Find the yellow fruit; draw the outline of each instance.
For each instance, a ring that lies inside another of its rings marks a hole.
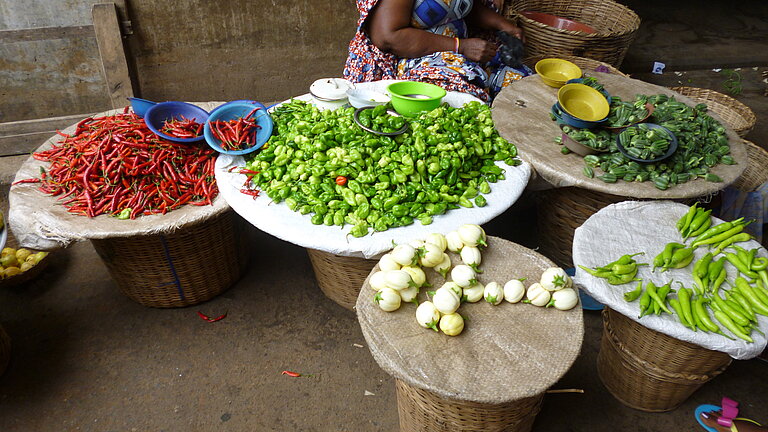
[[[16,249],[8,247],[4,248],[0,252],[0,256],[5,255],[11,254],[15,255],[16,251]]]
[[[18,261],[15,254],[12,254],[8,253],[10,254],[0,256],[0,263],[3,267],[7,267],[16,266],[18,263]]]
[[[34,254],[35,258],[34,264],[37,264],[45,258],[49,253],[50,252],[45,252],[41,251]]]
[[[12,277],[21,273],[21,270],[17,267],[9,267],[4,270],[4,276],[8,278],[8,277]]]
[[[21,272],[25,272],[29,270],[35,266],[36,265],[32,262],[26,261],[21,264],[20,269]]]
[[[32,251],[28,249],[22,248],[17,250],[15,254],[18,261],[19,262],[24,262],[28,256],[32,255]]]

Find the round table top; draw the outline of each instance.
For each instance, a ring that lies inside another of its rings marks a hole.
[[[580,304],[568,311],[539,307],[522,303],[512,304],[505,301],[495,307],[484,301],[462,304],[457,312],[466,318],[464,332],[454,337],[420,327],[415,320],[416,305],[404,304],[395,312],[384,312],[372,300],[375,293],[366,279],[356,303],[358,320],[373,357],[386,372],[410,385],[430,391],[444,398],[490,404],[504,403],[541,394],[564,375],[579,354],[583,338],[583,316]],[[501,238],[489,237],[488,248],[484,249],[479,281],[484,284],[495,281],[502,285],[512,279],[526,277],[526,286],[538,280],[545,269],[556,265],[538,253]],[[426,268],[428,280],[435,290],[445,282],[439,274]],[[461,264],[457,254],[449,253],[454,265]],[[418,300],[427,300],[423,288]],[[371,274],[379,269],[377,264]]]
[[[449,232],[466,223],[483,224],[507,210],[520,196],[527,185],[531,170],[529,163],[513,167],[497,162],[505,171],[505,179],[492,184],[486,207],[463,208],[452,210],[443,215],[434,216],[431,225],[421,225],[417,220],[409,226],[394,228],[357,238],[347,234],[351,227],[348,223],[343,227],[336,226],[314,225],[310,223],[310,216],[291,211],[284,202],[276,204],[266,196],[255,198],[239,192],[246,179],[245,175],[229,171],[233,167],[244,167],[245,159],[241,156],[220,155],[216,162],[215,175],[222,195],[236,212],[259,229],[281,239],[300,246],[344,256],[370,258],[375,257],[392,248],[392,243],[403,243],[431,232]],[[449,91],[443,100],[456,108],[470,101],[479,101],[471,95]],[[356,88],[371,89],[384,92],[389,80],[367,83],[357,83]],[[295,98],[307,101],[312,100],[309,94]]]
[[[219,194],[210,206],[200,206],[186,205],[165,214],[145,215],[133,219],[120,220],[108,215],[101,215],[91,218],[69,213],[56,197],[44,194],[38,190],[39,184],[33,183],[11,185],[9,196],[9,207],[8,222],[14,235],[22,246],[40,250],[50,250],[65,247],[75,241],[154,234],[170,232],[215,216],[229,209],[228,203]],[[41,167],[48,168],[49,163],[37,160],[30,155],[17,172],[14,181],[31,178],[39,177]],[[63,138],[57,134],[45,141],[35,152],[49,149]],[[222,102],[200,102],[194,104],[210,112]],[[122,108],[97,114],[91,117],[107,116],[123,112]],[[77,122],[61,132],[67,134],[75,133]]]
[[[659,254],[669,242],[682,242],[682,238],[675,226],[678,219],[687,213],[689,207],[683,204],[666,201],[626,201],[603,208],[593,215],[580,227],[576,229],[573,244],[573,263],[591,268],[606,265],[625,254],[646,253],[635,258],[638,263],[652,263],[655,256]],[[576,281],[591,296],[608,307],[651,329],[711,350],[722,351],[737,359],[747,359],[757,356],[766,347],[766,337],[756,332],[751,333],[755,343],[748,343],[740,339],[730,340],[716,333],[694,332],[683,326],[677,317],[668,314],[648,315],[639,319],[639,301],[627,302],[623,299],[623,294],[637,287],[637,282],[617,286],[608,284],[606,279],[594,277],[576,266]],[[687,287],[693,286],[692,264],[684,268],[653,272],[650,265],[639,267],[637,278],[643,279],[644,284],[651,280],[659,287],[673,280],[673,289],[679,289],[678,281]],[[728,283],[733,284],[738,270],[726,262],[727,280],[722,289],[728,289]],[[765,249],[753,240],[739,245],[747,249],[759,248],[758,256],[768,256]],[[768,317],[758,315],[759,328],[768,334]],[[694,253],[694,263],[708,252],[706,247],[698,247]],[[713,217],[713,225],[721,224],[722,220]]]
[[[556,122],[550,119],[551,106],[557,101],[557,89],[545,85],[539,76],[532,75],[515,82],[503,90],[496,98],[493,105],[493,118],[501,135],[518,146],[521,158],[530,162],[536,174],[555,187],[578,187],[607,194],[646,199],[678,199],[699,197],[715,193],[735,181],[742,173],[748,162],[746,148],[741,138],[729,128],[716,113],[709,111],[710,115],[723,124],[727,131],[732,156],[737,165],[716,165],[709,171],[723,178],[723,183],[710,182],[700,178],[662,191],[656,188],[651,181],[629,183],[621,181],[612,184],[606,183],[596,177],[591,179],[581,174],[584,164],[583,157],[573,153],[564,156],[560,151],[561,146],[554,143],[554,139],[562,133]],[[692,106],[697,105],[694,101],[667,88],[623,76],[590,71],[589,75],[595,77],[611,95],[619,96],[624,100],[634,100],[636,94],[666,94]]]

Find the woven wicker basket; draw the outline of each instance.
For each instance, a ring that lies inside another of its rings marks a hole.
[[[768,151],[747,140],[744,140],[747,150],[748,160],[748,164],[741,176],[731,186],[744,192],[751,192],[756,190],[765,183],[768,182],[768,155]]]
[[[446,399],[438,396],[431,392],[413,387],[396,379],[397,400],[400,422],[400,431],[405,432],[433,432],[456,431],[471,432],[475,431],[492,432],[496,431],[515,432],[526,432],[531,430],[536,416],[541,408],[544,394],[533,397],[496,405]]]
[[[246,264],[246,252],[241,234],[242,222],[231,209],[218,216],[178,230],[168,235],[151,235],[95,240],[92,243],[121,291],[134,301],[149,307],[168,308],[189,306],[206,301],[223,292],[239,279]]]
[[[7,288],[20,285],[30,281],[42,274],[50,262],[50,254],[49,254],[33,267],[25,272],[23,272],[11,277],[0,279],[0,288]],[[6,243],[5,247],[9,247],[17,249],[19,245],[17,240],[12,234],[10,230],[8,230]],[[4,229],[8,229],[7,224]]]
[[[0,376],[2,376],[7,368],[10,362],[11,352],[11,339],[2,326],[0,326]]]
[[[613,396],[625,405],[635,409],[650,412],[661,412],[673,410],[704,384],[724,371],[731,362],[731,358],[725,353],[709,350],[687,342],[679,340],[649,329],[607,307],[603,313],[604,329],[597,361],[598,374],[604,385]]]
[[[326,252],[313,249],[306,249],[312,264],[318,284],[325,295],[332,300],[346,309],[353,310],[362,285],[377,261],[361,258],[340,256]]]
[[[640,17],[628,7],[610,0],[508,0],[504,11],[506,16],[517,21],[525,33],[527,53],[531,56],[579,56],[599,60],[617,67],[621,64],[630,45],[634,39],[640,24]],[[555,28],[524,17],[517,12],[532,11],[550,14],[573,20],[590,26],[597,31],[591,34]]]
[[[557,264],[564,268],[573,267],[572,258],[572,246],[575,229],[582,225],[588,218],[601,209],[611,204],[623,201],[628,198],[619,196],[597,192],[575,187],[553,189],[539,192],[535,196],[537,211],[537,219],[539,246],[539,252],[551,259]]]
[[[721,93],[708,89],[689,87],[670,87],[670,89],[690,98],[699,103],[705,103],[710,110],[718,114],[727,124],[732,129],[741,137],[745,136],[754,128],[756,121],[756,117],[753,111],[746,105],[731,97]]]
[[[595,71],[599,68],[606,68],[608,73],[628,77],[630,76],[623,73],[613,66],[607,63],[588,58],[573,56],[568,56],[560,55],[559,58],[569,61],[573,63],[584,71],[587,72]],[[549,56],[540,55],[538,56],[530,56],[525,58],[524,63],[532,68],[539,61]]]

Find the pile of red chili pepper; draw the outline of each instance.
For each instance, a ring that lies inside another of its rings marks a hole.
[[[235,150],[241,150],[252,147],[256,144],[256,131],[262,127],[257,124],[256,120],[250,117],[261,108],[255,108],[250,113],[243,117],[237,119],[227,120],[218,120],[210,121],[209,124],[213,136],[220,141],[221,148],[228,151]]]
[[[94,217],[102,214],[110,214],[122,219],[158,213],[165,213],[186,204],[201,206],[211,204],[218,193],[214,175],[215,152],[205,145],[176,143],[158,137],[147,128],[142,118],[132,113],[116,114],[116,115],[85,119],[79,123],[72,135],[60,134],[65,138],[48,150],[33,153],[35,159],[52,163],[46,172],[42,167],[40,179],[27,179],[20,182],[41,182],[40,191],[58,197],[70,212]]]
[[[179,119],[173,118],[165,120],[163,127],[159,130],[164,134],[178,138],[195,138],[200,136],[203,131],[203,124],[197,122],[193,119],[188,119],[182,115]]]

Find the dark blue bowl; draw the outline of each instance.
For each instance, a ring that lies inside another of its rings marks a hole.
[[[130,103],[133,111],[136,115],[143,117],[145,116],[147,110],[158,103],[144,99],[132,97],[127,97]]]
[[[559,124],[566,124],[578,128],[584,128],[589,129],[601,126],[607,121],[607,116],[605,119],[598,121],[587,121],[574,117],[561,108],[559,102],[556,102],[551,109],[551,113],[555,118]]]
[[[250,153],[259,149],[268,141],[272,134],[273,128],[273,121],[265,108],[261,104],[255,105],[251,103],[238,103],[232,102],[218,107],[210,113],[210,115],[204,126],[204,137],[209,146],[218,152],[230,155],[241,155]],[[226,150],[221,147],[221,141],[214,136],[210,127],[210,122],[220,120],[234,120],[246,116],[256,107],[262,108],[251,116],[261,128],[256,131],[256,144],[248,148],[240,150]]]
[[[188,143],[199,142],[205,139],[203,135],[193,138],[180,138],[168,135],[159,131],[167,120],[184,118],[195,121],[199,123],[205,123],[209,116],[209,113],[201,108],[191,104],[183,102],[172,101],[159,103],[152,106],[147,110],[144,116],[145,123],[151,131],[162,138],[175,142],[184,143]]]

